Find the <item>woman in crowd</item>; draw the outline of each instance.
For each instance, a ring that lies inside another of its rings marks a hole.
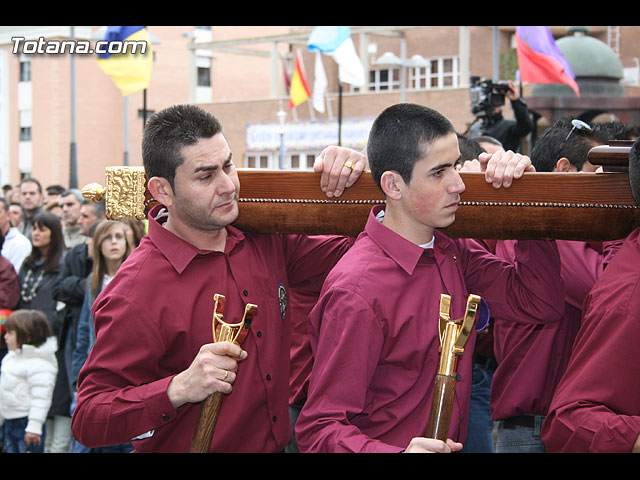
[[[64,338],[58,314],[58,303],[54,300],[59,283],[58,278],[64,252],[64,243],[60,219],[56,215],[45,211],[35,216],[33,230],[31,235],[32,253],[24,260],[18,275],[21,291],[21,297],[17,309],[25,309],[38,310],[44,313],[52,329],[53,333],[58,339]],[[44,452],[52,452],[66,453],[70,451],[71,440],[69,408],[71,400],[71,393],[66,380],[66,371],[62,352],[60,347],[56,353],[58,361],[58,374],[51,407],[47,422],[47,433]]]
[[[78,375],[95,341],[95,331],[91,308],[95,299],[115,275],[117,271],[135,246],[130,243],[130,228],[126,223],[119,221],[106,220],[97,222],[89,243],[89,247],[93,261],[92,271],[88,278],[84,302],[78,322],[77,342],[73,354],[73,377],[76,382]],[[133,447],[130,443],[93,449],[89,449],[74,441],[73,453],[99,452],[104,453],[122,453],[131,451]]]

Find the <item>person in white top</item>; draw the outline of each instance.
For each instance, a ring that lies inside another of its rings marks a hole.
[[[9,351],[3,358],[0,370],[0,424],[3,428],[5,453],[43,453],[45,424],[52,400],[58,368],[56,356],[57,342],[53,335],[46,316],[41,311],[21,309],[12,313],[7,320],[5,338]]]
[[[31,241],[25,236],[15,227],[11,226],[9,212],[9,207],[8,203],[4,198],[0,198],[0,232],[4,240],[1,247],[0,254],[9,260],[13,265],[17,273],[23,261],[31,252],[32,248]]]

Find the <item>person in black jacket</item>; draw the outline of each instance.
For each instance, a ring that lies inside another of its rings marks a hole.
[[[45,314],[55,336],[61,327],[59,320],[58,304],[55,300],[59,286],[58,277],[60,273],[60,267],[64,253],[64,242],[61,223],[58,217],[46,211],[36,215],[33,220],[31,239],[33,247],[31,254],[24,260],[18,274],[20,289],[20,298],[16,309],[39,310]],[[63,352],[59,348],[55,355],[58,361],[58,372],[51,406],[46,424],[45,453],[69,453],[71,444],[70,416],[71,392],[67,380],[67,375],[62,356]]]
[[[59,276],[59,287],[56,293],[56,300],[65,304],[64,308],[60,313],[62,324],[58,336],[59,348],[64,351],[64,358],[70,390],[75,391],[74,380],[71,375],[72,367],[72,356],[76,341],[77,320],[81,310],[87,285],[87,277],[91,272],[93,263],[90,257],[88,245],[84,242],[73,247],[66,252]],[[82,234],[89,238],[89,230],[96,221],[105,218],[105,210],[104,199],[97,203],[84,202],[80,210],[80,218],[77,223],[81,226]]]
[[[505,150],[510,150],[515,152],[519,151],[521,140],[534,129],[534,124],[528,108],[526,104],[521,98],[517,90],[514,86],[512,82],[508,82],[509,88],[505,95],[510,101],[515,116],[514,120],[503,118],[503,106],[495,107],[492,113],[485,118],[482,123],[473,125],[470,130],[472,136],[484,135],[493,137],[501,142]]]

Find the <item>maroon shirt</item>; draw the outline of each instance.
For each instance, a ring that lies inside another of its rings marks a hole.
[[[640,228],[632,232],[608,265],[585,301],[582,325],[576,339],[571,358],[565,373],[555,392],[548,415],[542,428],[542,438],[549,452],[609,453],[616,452],[629,453],[640,432],[640,362],[637,357],[640,339]]]
[[[165,391],[173,376],[189,367],[201,346],[212,341],[213,295],[218,292],[226,297],[225,318],[230,324],[241,320],[246,302],[257,304],[259,308],[243,346],[249,357],[241,362],[232,393],[224,397],[213,439],[211,452],[280,452],[287,443],[291,433],[288,411],[290,323],[285,294],[289,288],[319,292],[326,273],[353,241],[344,238],[244,233],[231,226],[227,227],[228,236],[224,252],[201,251],[164,228],[154,219],[158,206],[149,215],[149,232],[96,301],[93,308],[96,328],[95,344],[79,377],[77,405],[73,418],[73,435],[79,442],[89,447],[122,443],[150,431],[153,435],[133,442],[137,452],[186,452],[191,444],[200,404],[186,404],[174,410]]]
[[[583,302],[596,280],[602,274],[602,255],[584,242],[566,241],[556,241],[560,255],[565,291],[564,316],[559,320],[555,318],[540,318],[538,324],[531,324],[526,317],[496,317],[494,324],[494,352],[498,365],[493,377],[490,402],[491,418],[497,421],[520,415],[546,415],[554,390],[568,363],[574,339],[579,329]],[[499,241],[496,247],[496,254],[510,262],[514,260],[514,241]]]
[[[329,275],[318,302],[310,314],[310,339],[314,360],[307,401],[296,424],[296,439],[302,452],[398,452],[406,448],[412,438],[426,433],[435,377],[439,358],[438,324],[440,295],[446,293],[452,296],[451,318],[458,319],[464,315],[468,294],[479,294],[486,300],[492,312],[505,315],[528,314],[532,323],[541,318],[561,317],[563,294],[557,250],[553,242],[537,241],[518,242],[516,247],[519,269],[477,247],[466,248],[463,240],[453,240],[436,230],[433,249],[423,249],[390,230],[374,217],[381,207],[375,207],[370,215],[365,230]],[[450,434],[451,439],[462,441],[466,438],[471,381],[473,347],[476,337],[475,331],[467,341],[459,366],[460,380],[457,384]]]

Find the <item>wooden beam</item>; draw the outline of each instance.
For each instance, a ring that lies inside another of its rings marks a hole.
[[[591,241],[621,240],[640,224],[640,208],[632,196],[628,173],[629,145],[622,146],[614,145],[593,148],[589,155],[591,163],[620,171],[599,173],[527,173],[508,188],[495,188],[486,182],[483,173],[460,173],[467,188],[462,195],[455,222],[443,231],[451,237],[487,239],[529,239],[546,238]],[[372,206],[384,203],[384,197],[367,172],[339,197],[330,199],[320,190],[320,174],[308,171],[291,171],[239,169],[240,186],[239,216],[234,225],[243,230],[264,233],[335,234],[356,236],[363,230]],[[86,198],[96,200],[105,197],[108,218],[143,217],[155,202],[147,191],[143,167],[109,167],[106,171],[106,187],[93,184],[82,190]]]
[[[632,197],[627,174],[623,172],[609,173],[527,173],[509,188],[496,189],[486,182],[482,173],[461,173],[466,186],[454,224],[442,231],[453,237],[508,239],[552,238],[574,240],[611,240],[623,238],[640,224],[640,209]],[[329,200],[319,187],[320,175],[310,172],[240,170],[240,214],[234,225],[244,230],[267,233],[340,234],[355,236],[362,231],[371,208],[385,201],[370,175],[365,174],[339,198]]]

